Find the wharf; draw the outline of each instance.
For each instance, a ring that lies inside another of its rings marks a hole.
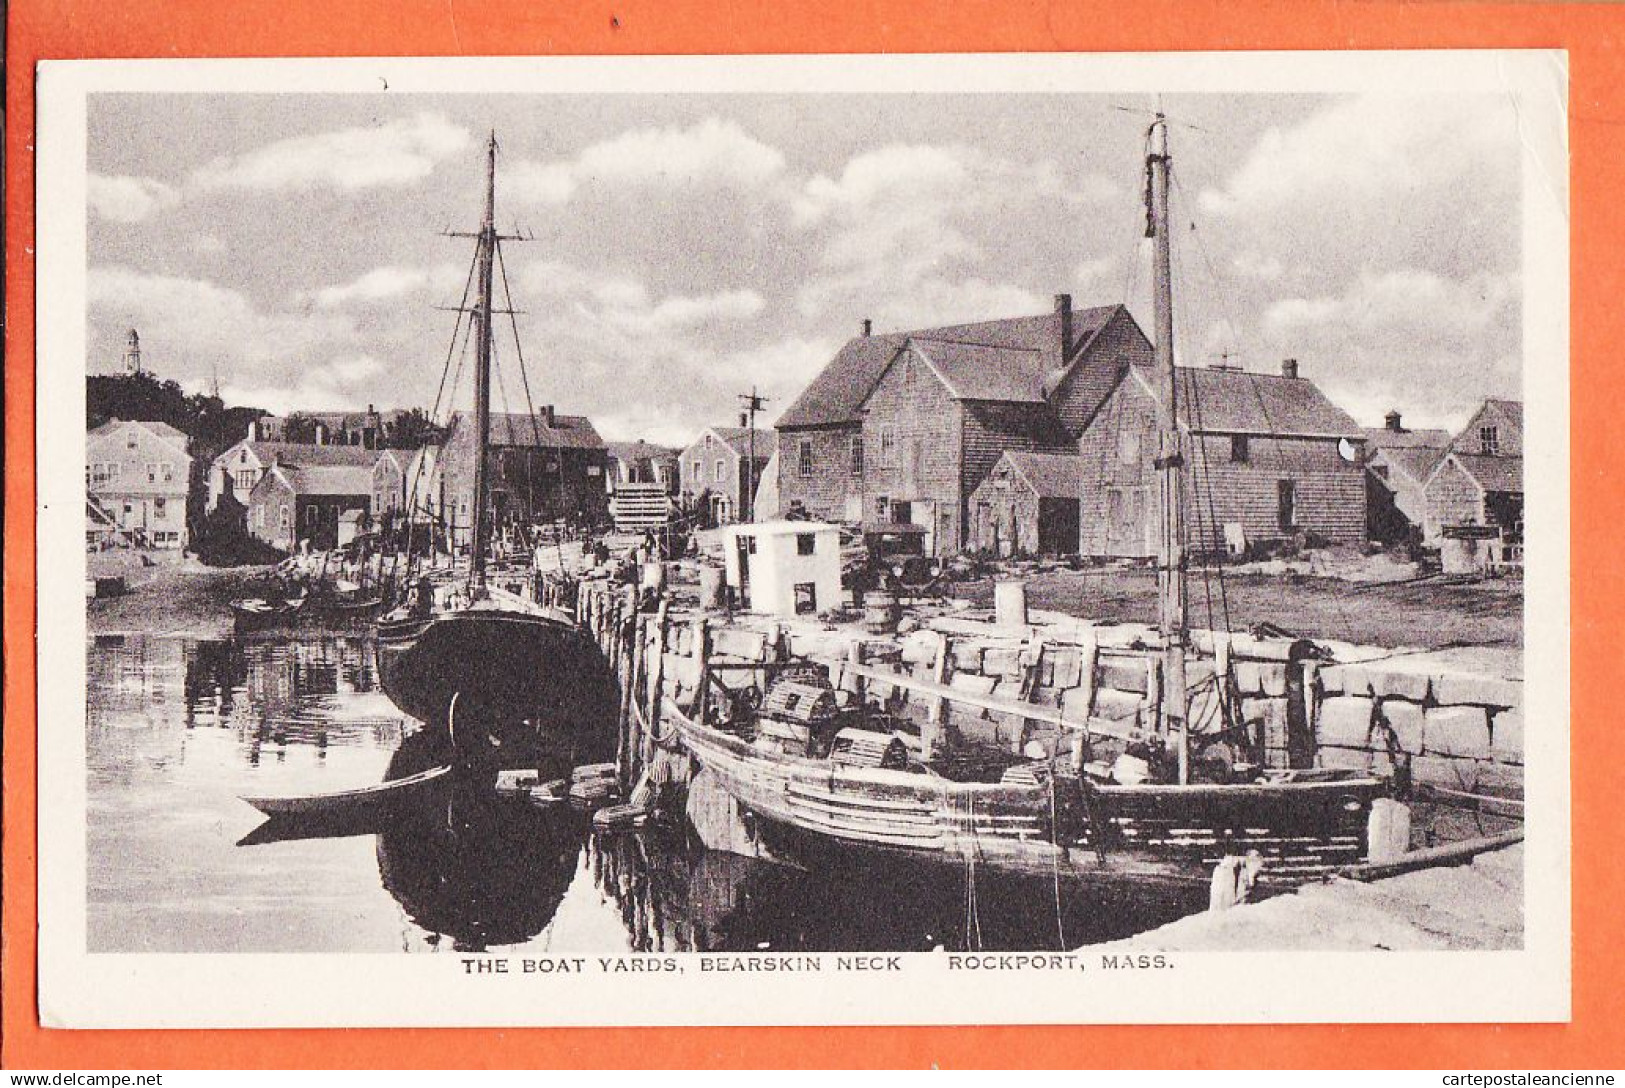
[[[1198,913],[1116,943],[1093,946],[1090,951],[1339,951],[1518,950],[1523,944],[1524,848],[1522,844],[1478,855],[1468,864],[1424,869],[1373,882],[1338,879],[1304,886],[1293,893],[1224,910]]]

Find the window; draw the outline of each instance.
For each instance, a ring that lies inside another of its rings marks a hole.
[[[811,440],[800,440],[798,448],[798,474],[803,477],[811,477],[813,473],[813,453]]]
[[[795,614],[812,614],[817,612],[816,585],[813,581],[793,584]]]
[[[108,463],[108,479],[117,481],[121,476],[121,464],[116,462]]]
[[[714,462],[714,481],[721,484],[724,480],[725,466],[725,460],[719,459]]]
[[[159,467],[157,463],[145,463],[145,469],[148,483],[157,482],[159,475]]]
[[[811,533],[797,534],[797,555],[802,556],[812,556],[815,552],[816,535]]]
[[[1250,444],[1248,435],[1237,434],[1231,436],[1231,461],[1235,463],[1244,464],[1248,463],[1250,459]]]
[[[285,504],[279,507],[279,527],[283,532],[287,532],[291,526],[291,508]]]
[[[880,465],[887,467],[895,467],[896,463],[895,433],[891,427],[884,426],[879,429],[880,457]]]
[[[876,501],[877,519],[883,522],[887,520],[889,513],[889,498],[886,496],[879,496]]]
[[[253,469],[242,469],[235,473],[235,487],[237,490],[248,491],[252,489],[255,483],[255,473]]]
[[[1283,532],[1289,532],[1293,530],[1296,523],[1295,512],[1295,482],[1290,480],[1279,480],[1278,485],[1278,528]]]
[[[1479,433],[1481,452],[1487,455],[1495,455],[1500,452],[1498,434],[1498,428],[1494,426],[1484,426],[1479,428]]]
[[[167,503],[166,498],[158,497],[153,499],[153,510],[155,517],[161,518],[166,515]]]
[[[863,471],[863,464],[864,452],[862,435],[853,436],[851,448],[851,458],[850,463],[852,476],[861,478]]]

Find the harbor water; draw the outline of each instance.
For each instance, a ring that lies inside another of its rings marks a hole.
[[[424,733],[380,692],[368,633],[303,631],[249,639],[153,634],[96,634],[88,651],[88,948],[93,952],[406,952],[524,950],[546,953],[725,951],[884,951],[1054,949],[1120,939],[1202,908],[1204,901],[1078,890],[1033,879],[1012,882],[969,867],[864,867],[812,872],[704,850],[680,825],[597,837],[585,815],[566,806],[545,809],[483,791],[451,790],[417,802],[373,826],[328,826],[290,836],[242,800],[243,796],[304,794],[357,788],[423,770],[440,760]]]

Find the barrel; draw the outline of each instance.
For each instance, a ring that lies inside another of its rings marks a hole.
[[[864,600],[865,609],[863,622],[866,631],[875,634],[888,634],[895,631],[900,615],[900,608],[895,594],[888,590],[872,590],[865,593]]]
[[[996,579],[994,590],[995,620],[997,627],[1008,629],[1016,629],[1025,628],[1028,624],[1028,617],[1026,595],[1026,581],[1021,579]]]
[[[719,609],[724,607],[724,573],[721,568],[707,564],[700,567],[700,606],[704,609]]]

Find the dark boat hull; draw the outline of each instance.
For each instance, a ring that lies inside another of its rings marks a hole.
[[[478,732],[504,739],[534,737],[546,740],[612,737],[619,699],[617,682],[596,644],[564,617],[503,609],[467,609],[421,617],[384,620],[377,625],[377,659],[382,690],[403,711],[434,729],[446,731],[460,750]]]

